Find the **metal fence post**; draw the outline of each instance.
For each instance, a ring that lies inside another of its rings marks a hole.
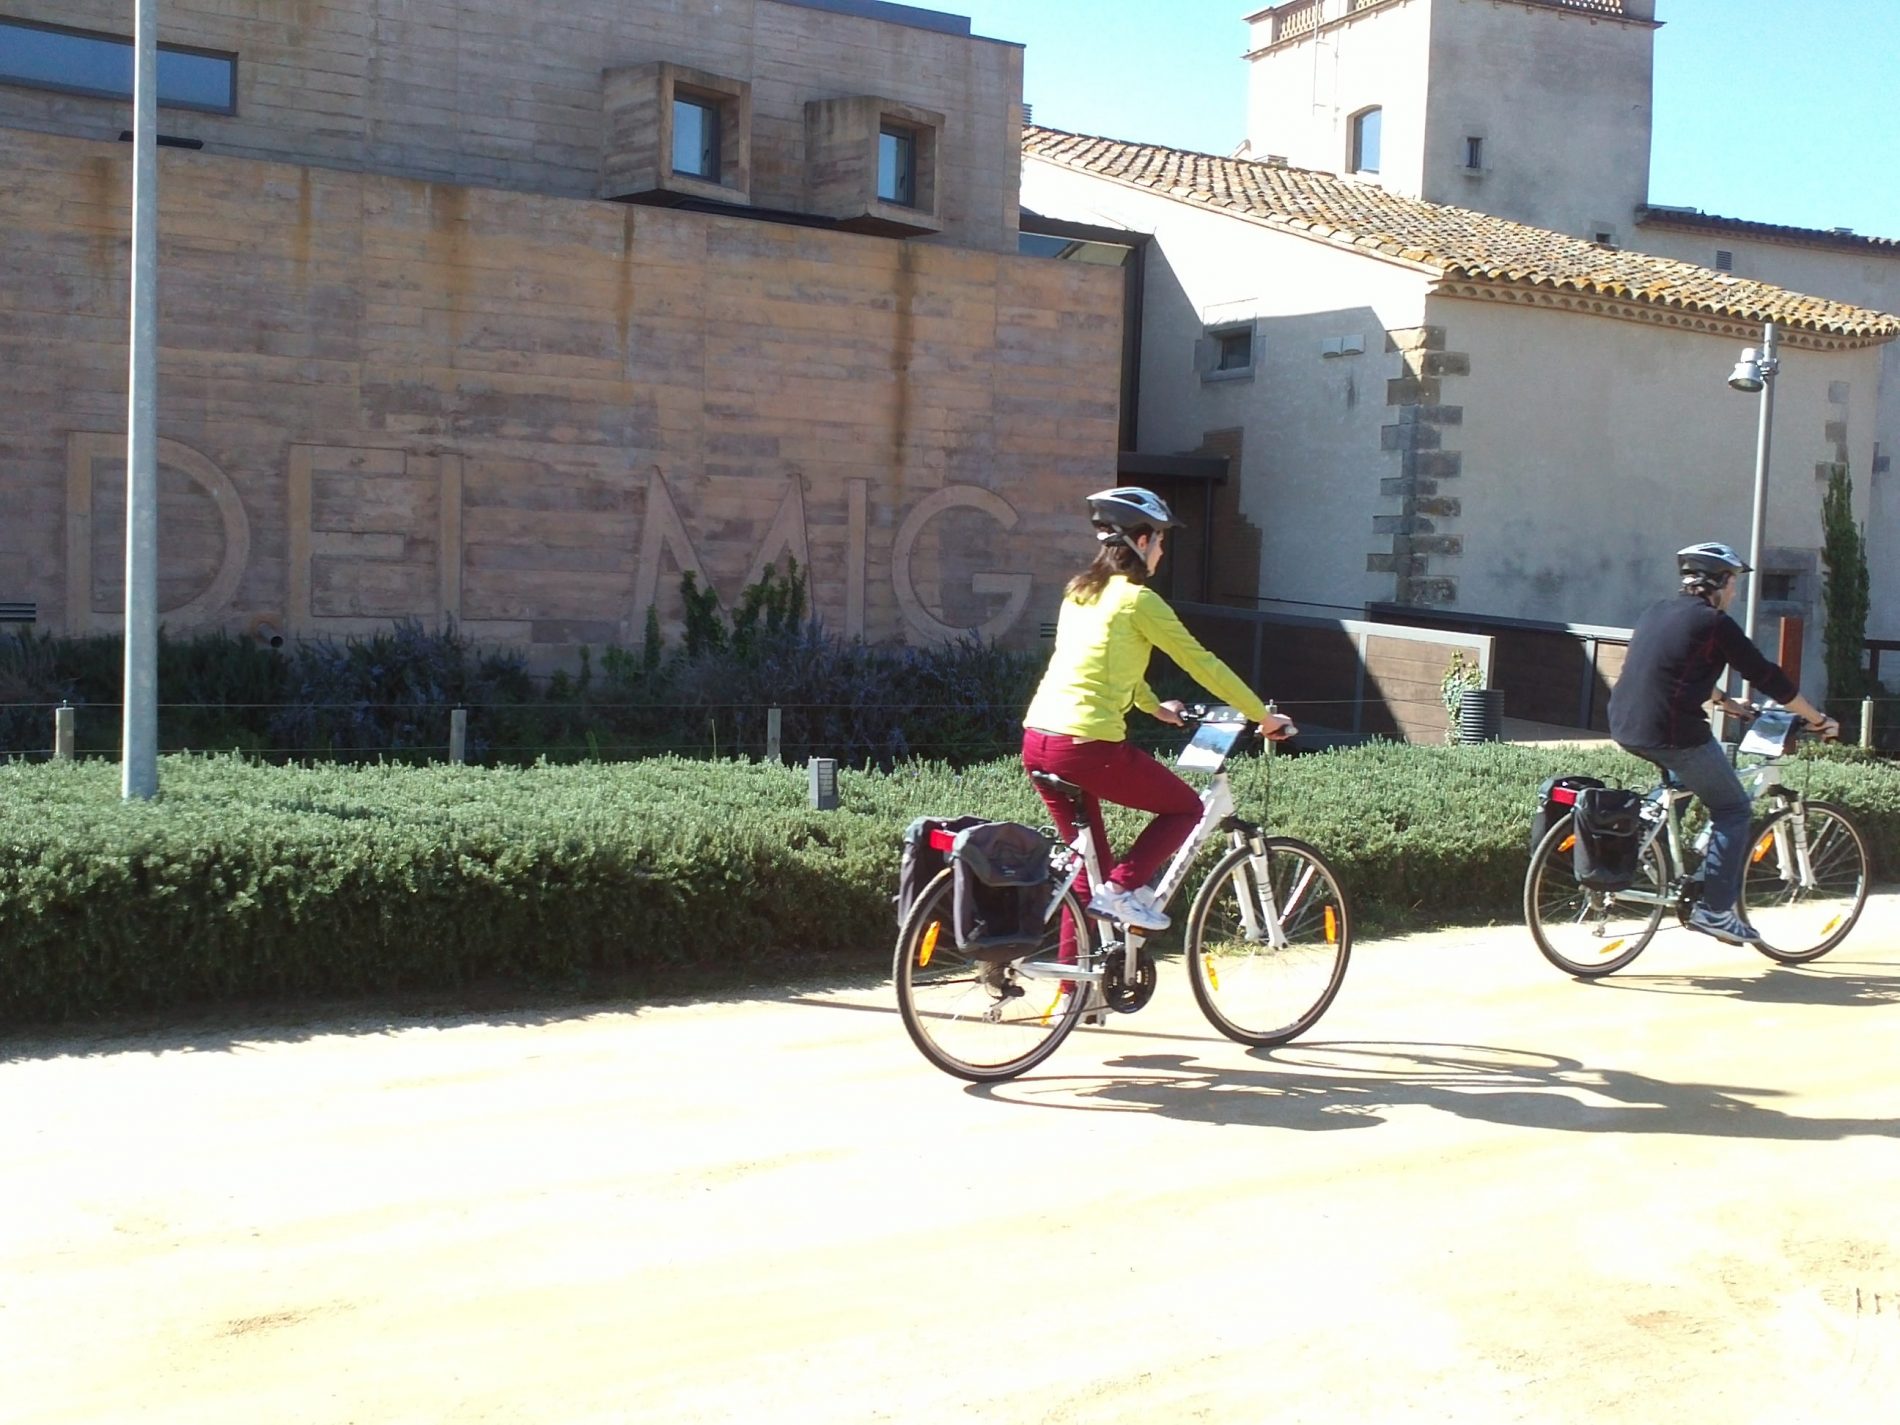
[[[767,709],[766,752],[766,760],[776,764],[781,762],[782,709],[776,706]]]
[[[1860,745],[1863,749],[1869,750],[1873,749],[1874,707],[1874,699],[1870,696],[1863,699],[1861,712]]]
[[[449,759],[452,764],[459,765],[465,763],[467,724],[467,710],[463,707],[456,707],[451,712]]]
[[[72,761],[75,754],[75,710],[68,704],[62,704],[55,712],[54,759],[61,761]]]

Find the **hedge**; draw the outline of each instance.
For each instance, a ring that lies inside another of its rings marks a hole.
[[[472,986],[644,995],[877,970],[893,935],[890,900],[901,830],[916,814],[967,811],[1042,824],[1047,818],[1016,763],[1004,760],[957,771],[938,764],[840,776],[841,811],[809,811],[803,769],[674,759],[530,768],[269,766],[230,757],[166,757],[158,803],[121,803],[113,763],[0,765],[0,1023],[47,1022],[220,1003],[453,992]],[[1576,770],[1640,784],[1645,769],[1616,751],[1485,747],[1421,748],[1387,744],[1302,757],[1260,759],[1235,771],[1242,812],[1321,845],[1336,861],[1365,926],[1515,918],[1531,803],[1544,776]],[[1887,876],[1900,838],[1900,768],[1837,754],[1795,763],[1790,774],[1856,811]],[[1116,814],[1110,835],[1124,840],[1139,818]]]

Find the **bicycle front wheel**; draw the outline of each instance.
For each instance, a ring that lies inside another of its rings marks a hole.
[[[1868,858],[1864,840],[1842,807],[1810,800],[1803,811],[1791,807],[1776,814],[1753,833],[1741,894],[1743,915],[1762,937],[1757,947],[1768,957],[1787,964],[1817,959],[1838,945],[1855,926],[1868,895]],[[1806,871],[1801,866],[1805,849]]]
[[[1266,838],[1260,859],[1245,845],[1231,851],[1210,871],[1191,908],[1185,943],[1192,990],[1205,1016],[1225,1036],[1256,1047],[1286,1043],[1314,1025],[1338,995],[1348,963],[1352,936],[1350,909],[1335,872],[1316,849],[1294,839]],[[1276,947],[1271,927],[1277,917],[1285,944]]]
[[[1045,925],[1043,939],[1030,953],[1009,961],[986,961],[967,956],[957,947],[953,916],[953,871],[946,869],[931,881],[915,903],[899,934],[893,974],[901,1016],[911,1039],[929,1061],[947,1073],[976,1082],[993,1082],[1020,1075],[1050,1056],[1077,1024],[1088,999],[1088,982],[1062,977],[1063,966],[1091,962],[1092,929],[1072,890],[1064,892],[1059,909]]]
[[[1596,978],[1627,966],[1642,952],[1658,928],[1667,904],[1667,880],[1659,851],[1654,840],[1643,851],[1635,883],[1625,891],[1605,893],[1579,885],[1573,869],[1573,818],[1567,814],[1553,825],[1533,854],[1526,878],[1524,894],[1525,920],[1540,951],[1555,966],[1578,978]]]

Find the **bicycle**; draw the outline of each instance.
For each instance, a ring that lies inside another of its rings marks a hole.
[[[1083,877],[1093,895],[1104,885],[1101,857],[1085,814],[1089,793],[1053,774],[1034,773],[1036,781],[1068,797],[1076,808],[1077,835],[1065,845],[1051,837],[1052,888],[1039,940],[1026,954],[990,961],[960,952],[952,926],[953,866],[938,873],[919,894],[899,932],[893,971],[905,1030],[927,1060],[950,1074],[980,1083],[1012,1079],[1046,1060],[1081,1022],[1106,1023],[1106,1012],[1135,1013],[1152,999],[1159,972],[1145,932],[1094,917],[1075,891]],[[1288,1042],[1318,1022],[1341,988],[1350,953],[1352,916],[1336,872],[1315,847],[1239,819],[1226,768],[1233,757],[1250,746],[1258,731],[1233,711],[1195,708],[1187,716],[1198,727],[1176,766],[1211,772],[1197,828],[1164,870],[1155,891],[1164,909],[1186,882],[1203,847],[1223,835],[1229,848],[1202,880],[1187,917],[1184,936],[1190,983],[1201,1011],[1223,1035],[1258,1047]],[[937,850],[950,851],[952,836],[933,830]]]
[[[1856,924],[1868,894],[1868,858],[1864,837],[1841,806],[1810,798],[1783,782],[1781,764],[1800,729],[1793,714],[1779,709],[1757,713],[1751,732],[1736,749],[1765,759],[1740,771],[1740,779],[1759,808],[1766,798],[1769,813],[1751,834],[1738,910],[1762,937],[1755,947],[1774,961],[1795,965],[1817,959],[1841,943]],[[1581,887],[1573,871],[1574,813],[1558,818],[1535,849],[1525,878],[1525,918],[1540,951],[1557,967],[1579,978],[1596,978],[1628,966],[1650,942],[1670,908],[1685,925],[1700,893],[1699,860],[1707,846],[1708,827],[1686,844],[1683,833],[1684,807],[1694,796],[1668,772],[1644,797],[1641,813],[1646,826],[1638,853],[1636,882],[1627,889],[1607,892]]]

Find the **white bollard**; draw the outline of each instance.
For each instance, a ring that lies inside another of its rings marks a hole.
[[[1860,745],[1863,749],[1869,750],[1873,748],[1874,708],[1874,699],[1870,696],[1863,699],[1861,714]]]
[[[776,764],[782,762],[781,747],[782,721],[782,709],[775,706],[767,709],[766,752],[766,761]]]
[[[75,753],[75,710],[69,705],[61,705],[55,712],[54,759],[61,761],[73,761]]]
[[[451,713],[449,758],[452,764],[460,765],[465,762],[466,749],[467,715],[467,708],[457,707]]]

